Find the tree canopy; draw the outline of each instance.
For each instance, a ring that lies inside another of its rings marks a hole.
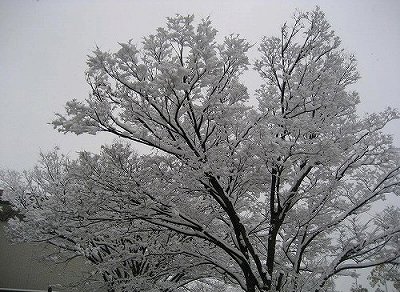
[[[99,154],[81,153],[77,159],[69,159],[56,151],[44,155],[36,169],[23,175],[3,171],[1,176],[7,197],[25,217],[11,221],[10,226],[16,236],[24,240],[47,241],[59,247],[67,256],[82,255],[92,262],[110,291],[170,291],[193,287],[199,283],[217,284],[224,283],[239,287],[247,292],[264,291],[326,291],[334,286],[333,279],[352,270],[393,262],[400,257],[400,208],[391,206],[378,213],[373,207],[386,199],[386,195],[400,195],[399,151],[393,147],[391,137],[381,132],[387,123],[400,117],[398,111],[389,108],[383,112],[359,117],[356,111],[360,96],[350,88],[359,78],[354,57],[343,50],[340,42],[320,9],[309,12],[297,12],[291,21],[282,26],[279,36],[263,38],[259,46],[257,59],[252,65],[247,55],[252,46],[238,35],[229,35],[220,41],[209,19],[203,19],[196,24],[193,16],[177,16],[167,19],[167,25],[144,39],[140,46],[129,40],[115,54],[95,49],[88,60],[87,81],[92,91],[85,101],[72,100],[66,104],[66,114],[58,114],[52,125],[61,132],[78,134],[108,132],[125,140],[103,148]],[[241,76],[248,69],[258,72],[263,81],[255,96],[250,96]],[[151,154],[139,155],[132,149],[137,142],[155,149]]]

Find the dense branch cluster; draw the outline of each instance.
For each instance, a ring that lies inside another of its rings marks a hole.
[[[80,255],[91,261],[110,291],[175,291],[203,283],[207,286],[222,283],[235,285],[246,291],[326,291],[333,287],[333,279],[351,270],[394,262],[400,257],[400,209],[392,207],[376,213],[373,207],[387,196],[400,194],[399,152],[392,145],[391,137],[380,132],[388,122],[399,117],[398,111],[391,109],[361,118],[356,113],[359,96],[347,88],[359,79],[354,58],[340,49],[340,40],[331,29],[322,12],[318,8],[312,12],[295,14],[292,23],[282,26],[280,36],[263,39],[259,47],[259,57],[253,66],[264,82],[257,92],[258,106],[249,106],[247,89],[239,77],[250,65],[247,53],[252,46],[239,36],[231,35],[219,43],[209,18],[194,26],[194,16],[168,18],[167,25],[144,39],[141,48],[128,41],[114,55],[97,49],[88,60],[87,81],[91,88],[90,97],[83,102],[75,100],[66,103],[66,115],[58,115],[53,124],[60,132],[85,133],[108,132],[124,139],[149,146],[157,150],[147,155],[137,155],[129,144],[118,142],[110,146],[104,146],[99,154],[82,153],[72,161],[55,151],[43,156],[39,165],[32,171],[21,174],[1,172],[7,198],[23,213],[25,219],[11,221],[10,229],[23,240],[45,241],[62,248],[65,256]]]

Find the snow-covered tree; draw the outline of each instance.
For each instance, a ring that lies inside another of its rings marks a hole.
[[[354,57],[341,50],[340,40],[331,29],[322,12],[318,8],[311,12],[296,13],[291,23],[283,25],[279,36],[263,39],[259,47],[259,57],[253,67],[265,82],[257,91],[258,106],[250,106],[248,92],[240,76],[250,65],[247,54],[251,44],[236,35],[230,35],[219,42],[208,18],[195,25],[193,16],[168,18],[166,27],[145,38],[140,47],[129,41],[113,54],[97,49],[88,61],[87,80],[92,89],[89,98],[84,101],[73,100],[66,104],[66,115],[59,114],[53,124],[60,132],[87,133],[108,132],[126,140],[149,146],[155,150],[152,155],[138,156],[129,147],[118,144],[103,148],[101,155],[82,154],[79,159],[66,165],[53,158],[55,168],[60,167],[66,174],[64,179],[37,181],[37,193],[20,186],[11,196],[19,199],[28,194],[40,205],[53,205],[44,212],[13,203],[31,214],[21,221],[14,221],[13,228],[26,239],[34,238],[36,230],[68,237],[81,252],[103,258],[108,274],[142,291],[152,290],[144,285],[177,287],[199,279],[212,279],[241,287],[244,291],[325,291],[332,288],[334,278],[359,268],[371,267],[396,260],[400,255],[399,209],[391,208],[376,214],[373,207],[390,194],[400,195],[399,156],[390,137],[381,131],[388,122],[399,117],[398,111],[392,109],[360,118],[355,111],[360,97],[348,88],[359,79]],[[127,258],[149,260],[148,270],[141,274],[128,273],[126,277],[119,277],[115,269],[124,270]],[[114,249],[109,253],[102,250],[104,241]],[[32,224],[39,224],[40,228],[25,228]],[[93,228],[88,234],[78,231]],[[72,203],[62,203],[66,197]],[[48,231],[42,228],[51,225]]]
[[[383,291],[383,290],[379,288],[382,286],[386,288],[387,291],[387,284],[391,282],[392,282],[393,286],[396,290],[396,291],[400,291],[400,263],[396,262],[391,262],[393,263],[388,263],[377,266],[374,267],[369,276],[370,283],[373,287],[378,286],[377,291],[378,289]]]
[[[89,271],[93,276],[89,280],[99,282],[99,277],[103,280],[108,291],[167,291],[183,285],[197,277],[201,277],[201,263],[185,256],[173,253],[175,246],[183,244],[187,238],[179,234],[169,232],[164,228],[150,226],[144,222],[131,221],[131,214],[126,214],[126,208],[134,208],[138,203],[134,197],[138,187],[138,182],[145,183],[138,173],[151,171],[148,167],[149,162],[143,157],[139,158],[127,147],[117,143],[111,147],[103,147],[100,155],[94,155],[84,152],[75,160],[71,160],[60,154],[57,149],[47,154],[42,154],[40,162],[32,171],[21,174],[13,172],[0,172],[0,178],[7,190],[6,198],[20,211],[19,215],[23,217],[23,223],[17,218],[9,222],[9,231],[17,239],[21,241],[47,242],[56,247],[58,251],[54,257],[54,250],[50,255],[57,261],[65,261],[77,256],[82,256],[92,263],[93,269]],[[134,226],[140,224],[140,231]],[[195,275],[191,270],[196,266]]]

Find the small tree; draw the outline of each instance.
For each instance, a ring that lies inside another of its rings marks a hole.
[[[60,114],[52,124],[61,132],[85,133],[108,132],[125,139],[152,147],[156,152],[148,156],[132,156],[131,149],[114,144],[111,161],[103,161],[108,152],[104,152],[88,164],[83,160],[76,161],[72,171],[79,170],[66,194],[84,208],[81,214],[69,213],[66,226],[74,222],[70,232],[75,232],[90,222],[98,223],[98,237],[104,234],[130,239],[142,234],[150,260],[154,258],[149,278],[129,274],[127,282],[165,285],[178,274],[184,278],[175,287],[200,279],[212,279],[239,286],[246,291],[325,291],[332,288],[334,277],[354,269],[376,266],[399,258],[400,209],[391,207],[376,216],[370,209],[389,194],[399,194],[399,156],[389,136],[380,132],[386,124],[400,115],[393,109],[359,118],[355,112],[360,97],[347,89],[359,79],[354,57],[346,54],[340,47],[340,41],[331,29],[322,12],[318,8],[312,12],[295,14],[292,24],[283,25],[280,37],[264,38],[259,48],[260,57],[253,66],[265,82],[257,92],[258,107],[250,106],[246,87],[241,83],[240,74],[250,66],[246,55],[251,46],[238,36],[230,35],[219,44],[209,19],[203,20],[194,28],[192,16],[169,18],[166,27],[145,38],[140,49],[130,41],[113,54],[96,50],[88,62],[87,80],[93,91],[85,102],[74,100],[67,103],[65,116]],[[35,200],[44,194],[49,198],[57,197],[59,183],[50,183],[48,191],[40,190],[34,195]],[[166,277],[158,277],[157,261],[165,261]],[[111,255],[106,267],[112,262],[124,265],[119,252]],[[47,212],[43,218],[61,217],[70,211]],[[30,223],[25,221],[15,223],[16,228]],[[59,231],[64,226],[57,223],[52,228]],[[158,234],[166,236],[159,245]],[[100,211],[90,212],[94,205]],[[89,176],[82,168],[89,167]],[[365,218],[366,211],[372,218]]]

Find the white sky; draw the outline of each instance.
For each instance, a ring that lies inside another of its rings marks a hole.
[[[399,78],[400,58],[400,0],[360,1],[333,0],[329,1],[203,1],[152,0],[146,1],[94,1],[72,0],[66,1],[0,0],[0,168],[24,169],[32,167],[37,160],[39,151],[48,151],[58,144],[65,153],[71,154],[83,149],[97,151],[102,143],[111,142],[113,138],[104,134],[97,137],[85,135],[60,134],[47,124],[53,119],[55,112],[62,112],[65,101],[75,98],[82,100],[87,97],[89,90],[84,77],[87,56],[97,45],[104,50],[116,50],[118,42],[125,42],[132,39],[139,44],[142,37],[154,32],[157,27],[165,24],[165,17],[179,13],[184,14],[193,13],[199,18],[210,15],[221,36],[232,33],[239,33],[253,43],[259,42],[262,36],[276,34],[283,22],[289,20],[295,9],[310,10],[319,5],[325,13],[333,28],[342,39],[344,48],[356,55],[362,77],[356,88],[359,92],[362,100],[361,111],[379,111],[388,106],[399,107],[400,82]],[[394,134],[396,146],[400,146],[400,121],[391,122],[388,131]]]

